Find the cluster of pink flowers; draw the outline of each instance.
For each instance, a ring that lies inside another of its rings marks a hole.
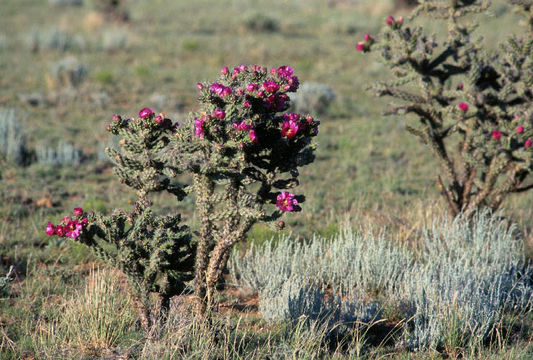
[[[220,72],[221,76],[218,81],[208,84],[197,84],[198,89],[203,92],[206,100],[217,106],[210,115],[204,115],[194,120],[194,135],[203,139],[207,134],[224,134],[225,130],[220,131],[220,126],[226,126],[226,124],[211,120],[227,120],[237,132],[248,132],[250,142],[256,144],[259,140],[258,135],[263,136],[265,131],[256,129],[253,121],[232,123],[227,112],[228,105],[237,105],[238,111],[243,111],[242,115],[237,112],[238,117],[247,117],[257,113],[268,113],[283,112],[288,108],[290,99],[287,93],[296,91],[299,86],[299,79],[294,74],[294,69],[288,66],[275,67],[270,69],[256,65],[242,65],[234,67],[231,71],[228,67],[223,67]],[[290,139],[301,133],[307,124],[314,129],[319,124],[310,117],[305,125],[299,118],[298,114],[289,114],[290,118],[285,117],[281,122],[281,136]],[[313,130],[308,135],[316,135],[317,131]],[[235,111],[231,111],[231,117],[235,116]]]
[[[358,42],[356,45],[356,51],[361,51],[365,52],[369,51],[371,46],[374,42],[374,38],[370,35],[369,34],[365,34],[364,37],[364,41]]]
[[[49,221],[46,228],[46,233],[49,237],[55,235],[61,237],[69,237],[73,239],[78,238],[83,230],[88,224],[88,219],[85,217],[83,217],[83,212],[82,208],[78,207],[73,210],[75,218],[71,218],[68,216],[64,217],[59,225],[55,225]]]
[[[230,87],[225,86],[217,82],[213,83],[212,83],[209,89],[211,92],[215,94],[221,98],[224,98],[232,94],[232,88]]]
[[[132,118],[128,120],[129,119],[124,119],[119,115],[116,114],[112,116],[113,123],[108,125],[104,128],[108,131],[113,132],[119,128],[126,127],[131,123],[141,120],[146,126],[150,126],[152,120],[157,125],[161,128],[166,129],[171,129],[175,130],[178,125],[177,121],[174,125],[171,119],[165,117],[165,114],[161,113],[156,116],[154,110],[146,107],[139,111],[139,119]]]
[[[295,194],[287,192],[288,191],[282,191],[281,193],[277,195],[276,204],[277,207],[284,212],[289,212],[298,211],[299,209],[298,202],[295,197]]]

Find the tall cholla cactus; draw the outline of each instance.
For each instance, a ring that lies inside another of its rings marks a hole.
[[[151,309],[149,296],[151,292],[159,294],[163,315],[168,310],[170,298],[183,292],[186,282],[193,279],[194,249],[188,228],[180,224],[181,220],[180,215],[159,216],[152,213],[149,193],[166,190],[180,199],[186,194],[179,185],[172,184],[159,157],[167,146],[173,130],[172,122],[161,115],[157,116],[149,109],[142,109],[138,119],[124,120],[118,116],[114,116],[113,124],[108,126],[107,130],[121,137],[120,150],[106,149],[108,153],[116,163],[115,172],[123,183],[137,190],[138,198],[131,212],[117,209],[110,216],[92,212],[85,214],[80,207],[74,210],[75,218],[65,217],[60,225],[48,224],[47,234],[68,237],[88,246],[100,258],[110,265],[121,270],[127,275],[143,328],[147,333],[151,326]]]
[[[422,15],[437,19],[445,19],[448,24],[448,38],[441,41],[425,34],[421,26],[407,26],[402,19],[387,18],[387,25],[377,40],[368,34],[355,48],[359,51],[379,50],[383,61],[390,69],[396,79],[374,85],[370,88],[379,96],[390,96],[401,101],[388,109],[387,114],[401,115],[412,114],[419,120],[418,125],[408,124],[405,128],[431,149],[439,160],[444,171],[445,180],[437,175],[437,183],[454,217],[462,211],[479,207],[498,208],[507,195],[526,191],[532,188],[531,177],[533,153],[533,19],[532,0],[511,0],[528,16],[529,28],[520,36],[513,36],[497,50],[481,48],[481,41],[472,38],[476,26],[463,21],[465,16],[484,12],[488,6],[488,1],[468,0],[453,0],[448,1],[422,1],[412,14],[410,21]]]
[[[268,72],[265,67],[240,65],[231,71],[224,67],[218,80],[212,83],[201,83],[197,85],[200,92],[201,112],[194,114],[188,123],[178,128],[167,157],[170,164],[181,171],[190,172],[193,176],[192,190],[196,196],[196,212],[201,225],[198,235],[195,275],[195,292],[198,297],[198,312],[203,313],[211,306],[216,283],[220,278],[232,248],[238,242],[244,239],[248,230],[258,221],[271,222],[279,219],[284,212],[298,211],[305,197],[286,191],[298,185],[298,168],[312,162],[314,158],[314,146],[310,139],[318,133],[318,122],[311,117],[293,113],[282,113],[289,108],[290,99],[288,93],[297,91],[299,83],[291,68],[286,65]],[[283,227],[284,223],[280,221],[277,226]],[[269,204],[274,205],[271,212]]]

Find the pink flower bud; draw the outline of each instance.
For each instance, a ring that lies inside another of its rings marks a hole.
[[[51,236],[55,234],[55,226],[50,222],[48,222],[46,229],[46,234],[49,236]]]
[[[365,43],[363,42],[359,42],[358,44],[357,42],[355,49],[356,47],[356,51],[360,52],[364,50],[365,50]]]
[[[518,125],[516,129],[516,131],[518,134],[522,134],[524,131],[524,127],[520,125]]]
[[[403,20],[404,20],[402,16],[401,16],[395,21],[399,24],[403,24]]]
[[[498,140],[502,137],[502,134],[497,130],[493,130],[491,134],[491,135],[493,139]]]
[[[223,75],[227,75],[229,72],[229,70],[227,66],[224,66],[221,70],[221,74]]]
[[[459,84],[458,82],[457,89],[458,90],[463,90],[464,86],[462,82],[460,82]]]
[[[364,35],[364,40],[367,42],[369,42],[373,40],[373,37],[371,35],[367,34]]]
[[[468,111],[469,107],[469,105],[463,102],[460,102],[458,105],[458,107],[461,111],[466,112]]]
[[[245,101],[243,104],[244,109],[245,108],[249,108],[250,106],[250,102],[249,101]]]
[[[159,116],[156,116],[154,120],[156,124],[161,125],[161,124],[163,121],[164,120],[162,116],[161,115],[157,115]]]
[[[108,125],[106,125],[105,130],[107,131],[111,131],[111,127],[108,123]]]
[[[199,83],[197,83],[196,86],[198,90],[203,90],[204,87],[203,84]]]
[[[392,26],[395,22],[395,19],[391,16],[389,16],[386,21],[386,23],[388,26]]]
[[[122,120],[120,115],[115,114],[112,116],[112,120],[115,122],[118,122]]]
[[[527,139],[525,142],[525,144],[524,144],[526,148],[528,148],[532,146],[533,145],[533,141],[531,139]]]
[[[74,216],[79,217],[83,214],[83,209],[81,207],[77,207],[73,209]]]

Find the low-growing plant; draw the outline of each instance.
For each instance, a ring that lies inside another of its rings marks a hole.
[[[48,2],[50,6],[55,7],[78,6],[82,6],[84,2],[84,0],[49,0]]]
[[[44,144],[40,144],[36,150],[36,161],[41,164],[51,165],[58,166],[66,166],[79,165],[81,161],[82,155],[81,150],[77,149],[72,144],[60,141],[55,148]]]
[[[75,48],[83,48],[85,45],[85,40],[79,35],[74,36],[56,27],[52,27],[47,29],[43,29],[33,28],[26,36],[25,42],[32,52],[37,52],[43,50],[49,50],[66,51]]]
[[[404,249],[384,238],[376,238],[370,233],[354,233],[347,227],[335,238],[328,240],[315,239],[309,243],[297,244],[282,238],[274,247],[272,242],[253,248],[243,257],[235,252],[230,263],[235,282],[239,285],[257,290],[260,299],[259,310],[268,321],[291,321],[297,313],[320,319],[316,314],[338,314],[337,319],[368,319],[370,314],[379,315],[370,299],[394,309],[403,316],[405,325],[401,327],[403,338],[398,344],[412,350],[443,350],[460,353],[466,348],[481,345],[499,331],[505,315],[522,316],[531,312],[533,301],[533,288],[530,283],[533,267],[526,258],[522,241],[516,235],[516,228],[486,211],[481,213],[461,215],[454,220],[436,219],[429,230],[423,233],[423,246],[416,252]],[[325,301],[323,288],[327,289],[329,298]]]
[[[376,40],[369,34],[356,47],[359,52],[375,51],[380,53],[380,58],[390,70],[392,79],[378,83],[371,87],[377,96],[389,96],[401,102],[390,106],[385,114],[407,116],[406,129],[430,149],[440,162],[444,177],[437,175],[437,184],[453,217],[478,207],[497,209],[508,195],[527,191],[533,188],[530,174],[533,169],[533,114],[531,110],[533,103],[533,17],[531,0],[510,1],[526,13],[529,26],[521,35],[513,35],[495,51],[475,36],[476,23],[466,19],[484,12],[490,6],[488,1],[453,0],[449,1],[424,1],[415,9],[409,19],[388,17],[387,25]],[[423,27],[414,23],[419,16],[446,21],[448,31],[446,39],[428,35]],[[411,124],[411,115],[418,120],[418,126]]]
[[[129,34],[127,30],[118,28],[110,28],[112,29],[107,29],[103,31],[101,41],[101,46],[103,50],[108,51],[120,50],[126,48],[128,45]]]
[[[277,19],[266,14],[255,12],[244,15],[244,19],[243,23],[245,30],[249,31],[262,32],[274,32],[279,30],[279,23]]]
[[[298,94],[296,94],[292,100],[291,106],[296,112],[307,113],[311,113],[321,115],[327,113],[328,109],[331,104],[337,97],[334,91],[328,86],[323,84],[311,82],[305,82],[300,88]]]
[[[219,280],[234,245],[243,240],[250,229],[257,222],[272,222],[280,218],[284,212],[299,211],[304,198],[287,191],[298,185],[299,168],[314,161],[314,146],[311,140],[318,132],[318,123],[311,116],[294,113],[282,113],[289,108],[290,99],[288,94],[297,90],[299,83],[291,68],[285,65],[268,71],[265,67],[241,65],[230,70],[225,66],[216,82],[199,84],[201,111],[193,114],[193,119],[177,129],[177,134],[172,140],[172,150],[168,152],[168,162],[180,172],[190,173],[194,179],[190,189],[196,195],[196,214],[201,224],[198,233],[195,272],[195,292],[199,302],[199,312],[204,312],[212,304],[215,285]],[[278,209],[270,211],[271,205],[275,205]],[[282,228],[285,224],[281,222],[277,225]]]
[[[19,120],[18,114],[15,109],[5,108],[0,108],[0,156],[4,157],[7,161],[13,162],[20,166],[27,165],[31,162],[32,154],[31,150],[27,146],[26,136],[24,132],[22,123]]]
[[[10,265],[8,272],[4,275],[0,277],[0,297],[3,297],[9,293],[9,285],[12,280],[13,275],[14,271],[14,267]]]
[[[79,87],[87,77],[88,71],[86,66],[74,57],[69,56],[58,61],[52,65],[50,74],[47,79],[50,87],[54,89],[60,89],[64,88],[75,89]]]
[[[127,0],[92,0],[93,8],[98,12],[102,14],[109,20],[123,22],[129,21],[129,12],[126,5]]]

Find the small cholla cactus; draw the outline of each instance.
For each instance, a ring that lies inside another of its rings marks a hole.
[[[125,120],[115,114],[112,124],[107,126],[107,130],[121,138],[118,150],[106,149],[108,154],[115,162],[115,173],[121,181],[137,191],[137,200],[132,211],[116,210],[110,215],[99,214],[94,212],[84,213],[81,208],[74,208],[74,218],[65,217],[59,225],[48,223],[46,233],[50,236],[70,237],[75,241],[86,245],[108,264],[121,270],[127,275],[133,292],[132,296],[136,303],[144,330],[149,332],[151,324],[149,293],[154,292],[159,295],[163,313],[168,311],[169,301],[171,297],[184,291],[186,282],[193,278],[194,248],[188,228],[182,225],[180,215],[159,216],[152,212],[149,194],[153,192],[167,191],[181,200],[185,194],[181,186],[171,182],[170,177],[174,175],[160,159],[162,153],[166,148],[172,135],[174,124],[162,114],[157,115],[150,109],[146,108],[141,110],[137,119]]]
[[[410,20],[387,18],[384,29],[375,43],[366,40],[357,45],[359,51],[380,51],[383,62],[390,68],[395,78],[372,87],[377,96],[390,96],[401,101],[386,112],[395,115],[412,115],[420,121],[418,126],[406,125],[406,129],[429,147],[441,163],[446,180],[437,175],[437,184],[453,216],[457,216],[462,211],[485,207],[495,210],[509,194],[523,192],[533,188],[530,175],[533,170],[533,152],[530,147],[533,134],[533,15],[531,0],[510,1],[524,10],[530,21],[529,32],[525,31],[523,36],[513,36],[496,51],[484,48],[471,37],[475,27],[463,20],[468,15],[482,13],[488,6],[488,1],[467,1],[459,0],[446,2],[424,1],[415,9]],[[421,26],[412,25],[412,20],[420,15],[448,20],[448,37],[442,40],[425,34]]]
[[[221,275],[234,244],[244,239],[247,232],[253,224],[259,221],[271,222],[278,219],[286,212],[298,212],[305,197],[286,191],[298,185],[298,168],[312,162],[314,158],[314,146],[311,140],[318,132],[318,122],[308,115],[293,113],[284,113],[290,106],[289,93],[297,91],[299,82],[292,69],[286,65],[268,71],[265,67],[240,65],[231,70],[226,67],[221,70],[221,75],[215,82],[197,84],[200,93],[201,111],[194,114],[190,122],[177,129],[168,158],[169,163],[176,168],[193,175],[192,191],[196,194],[196,211],[202,224],[198,236],[198,246],[195,273],[195,290],[199,300],[199,311],[204,312],[211,303],[215,286]]]

